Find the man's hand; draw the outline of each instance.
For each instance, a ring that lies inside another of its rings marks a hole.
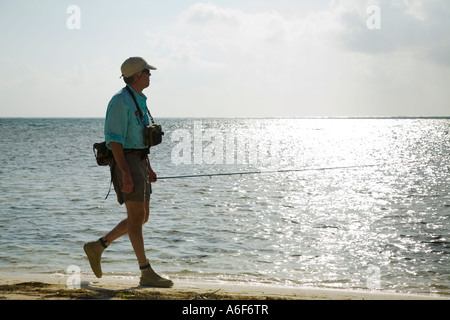
[[[122,174],[122,179],[123,187],[121,191],[125,193],[130,193],[132,192],[134,187],[134,183],[131,176],[127,161],[126,161],[124,153],[122,144],[115,142],[111,141],[113,142],[110,142],[111,149],[116,162],[120,169]]]
[[[128,194],[132,192],[134,188],[134,183],[132,179],[131,175],[129,171],[122,171],[122,179],[123,187],[121,191]]]
[[[156,173],[152,170],[150,168],[150,182],[153,183],[157,181],[157,177]]]
[[[150,182],[153,183],[157,181],[157,176],[155,172],[153,170],[150,163],[150,161],[147,157],[147,163],[149,174]]]

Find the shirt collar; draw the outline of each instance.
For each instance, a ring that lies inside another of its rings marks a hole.
[[[143,93],[139,94],[129,85],[126,86],[129,87],[132,91],[137,99],[140,99],[146,101],[147,99],[147,98]]]

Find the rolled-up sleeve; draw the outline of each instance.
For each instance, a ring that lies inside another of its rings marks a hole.
[[[110,149],[110,142],[112,141],[120,143],[124,145],[127,132],[128,122],[128,107],[124,103],[122,97],[116,95],[110,102],[108,106],[105,122],[104,132],[106,144]]]

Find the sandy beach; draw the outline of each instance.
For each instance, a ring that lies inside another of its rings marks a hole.
[[[448,296],[389,293],[377,291],[328,289],[320,288],[307,288],[243,283],[184,280],[173,279],[175,283],[174,287],[168,289],[139,287],[137,277],[106,277],[99,279],[92,277],[82,277],[72,288],[67,285],[67,277],[61,276],[39,275],[1,275],[0,280],[0,299],[5,300],[450,300]]]

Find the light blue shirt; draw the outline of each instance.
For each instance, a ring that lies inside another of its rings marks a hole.
[[[105,122],[104,130],[106,145],[110,149],[110,141],[121,143],[124,149],[142,149],[146,148],[145,141],[145,131],[144,126],[137,111],[135,102],[125,87],[113,96],[108,105]],[[147,98],[143,93],[137,94],[132,87],[128,86],[132,91],[144,117],[145,126],[149,125],[149,118],[147,112],[147,107],[146,102]]]

